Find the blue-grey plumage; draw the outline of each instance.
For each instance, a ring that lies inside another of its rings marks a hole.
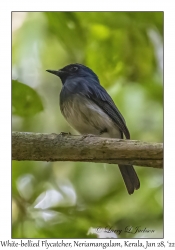
[[[130,134],[127,127],[124,119],[122,115],[116,106],[112,99],[106,91],[100,84],[99,80],[96,74],[89,68],[83,65],[79,64],[71,64],[57,71],[47,70],[47,71],[56,75],[60,77],[63,85],[60,95],[60,107],[61,111],[65,118],[71,126],[81,134],[92,134],[104,137],[115,138],[123,138],[123,134],[125,135],[126,139],[130,139]],[[133,194],[134,190],[140,188],[140,183],[136,173],[133,167],[129,165],[119,165],[119,167],[129,194]]]

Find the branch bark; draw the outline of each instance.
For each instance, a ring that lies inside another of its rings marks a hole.
[[[38,133],[16,132],[12,132],[12,159],[20,161],[21,160],[46,161],[70,161],[93,162],[99,163],[120,164],[130,164],[140,166],[150,167],[157,168],[163,168],[163,143],[150,143],[138,141],[130,140],[126,140],[110,138],[103,138],[94,136],[92,137],[87,137],[65,134],[42,134]]]

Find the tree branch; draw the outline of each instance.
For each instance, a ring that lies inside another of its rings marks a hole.
[[[71,161],[92,162],[101,163],[124,164],[129,164],[148,167],[159,168],[163,168],[163,143],[150,143],[138,141],[117,139],[111,138],[92,137],[88,137],[65,134],[42,134],[38,133],[16,132],[12,132],[12,160],[22,160],[45,161]]]

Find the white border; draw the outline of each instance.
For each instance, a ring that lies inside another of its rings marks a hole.
[[[164,195],[165,215],[164,222],[165,227],[164,234],[165,240],[174,241],[175,204],[174,200],[175,180],[175,161],[174,156],[175,152],[175,148],[173,144],[173,138],[175,126],[175,109],[174,105],[175,95],[175,81],[174,77],[175,65],[175,28],[174,1],[154,1],[150,0],[144,1],[137,0],[119,1],[75,1],[77,0],[71,1],[51,1],[37,1],[18,1],[12,0],[1,3],[0,14],[0,29],[1,33],[0,46],[0,70],[1,74],[0,107],[0,115],[1,119],[0,126],[1,131],[0,150],[0,204],[0,240],[11,239],[11,233],[11,166],[11,133],[10,135],[11,127],[11,53],[11,11],[50,11],[54,10],[61,11],[78,11],[87,10],[91,11],[95,10],[106,11],[155,11],[165,11],[164,15],[165,21],[165,62],[164,60],[165,70],[164,86],[165,94],[165,112],[164,116],[165,124],[165,179],[165,191]]]

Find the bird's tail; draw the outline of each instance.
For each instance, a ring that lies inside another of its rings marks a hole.
[[[140,182],[138,177],[132,165],[119,165],[119,168],[125,183],[127,190],[129,194],[132,194],[134,191],[135,190],[139,189],[140,185]]]

